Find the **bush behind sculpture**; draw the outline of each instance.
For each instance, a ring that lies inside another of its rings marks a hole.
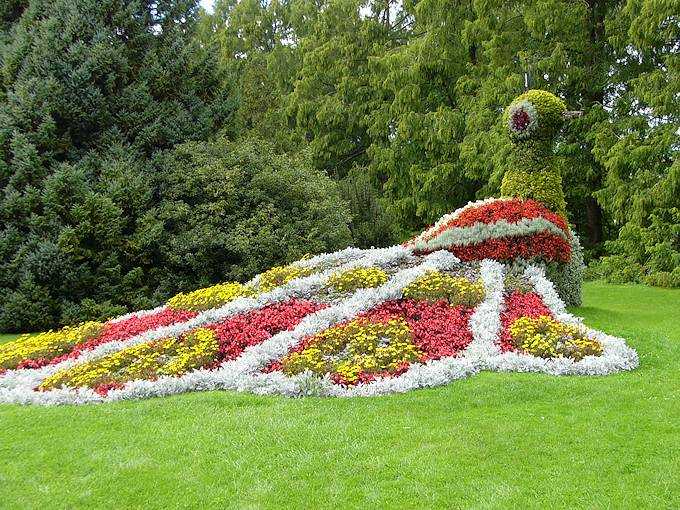
[[[97,167],[83,163],[76,166],[65,165],[46,181],[43,197],[49,216],[41,219],[40,229],[56,229],[56,241],[41,241],[35,237],[22,240],[18,232],[7,229],[0,238],[0,254],[10,261],[2,266],[0,288],[0,331],[36,330],[93,319],[104,319],[132,309],[149,308],[178,291],[195,289],[218,281],[245,280],[276,264],[301,258],[304,254],[336,250],[350,243],[349,214],[334,182],[302,160],[274,154],[267,142],[245,140],[234,144],[223,140],[203,143],[191,142],[157,156],[149,166],[134,165],[121,153],[100,164],[100,177],[95,183],[86,176]]]

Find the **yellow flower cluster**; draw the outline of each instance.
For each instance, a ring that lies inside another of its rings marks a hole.
[[[75,345],[86,341],[96,336],[103,329],[104,323],[90,321],[76,326],[62,328],[57,331],[50,331],[32,335],[27,334],[20,336],[17,340],[0,345],[0,368],[7,369],[16,368],[22,361],[32,359],[51,359],[67,352]]]
[[[268,292],[277,287],[285,284],[296,278],[310,275],[313,271],[313,268],[299,267],[292,265],[286,266],[276,266],[266,271],[260,275],[258,290],[261,292]]]
[[[221,306],[239,297],[251,297],[263,292],[267,292],[296,278],[309,275],[313,272],[313,268],[304,268],[291,265],[287,266],[276,266],[261,274],[257,288],[236,282],[228,282],[186,293],[180,293],[169,299],[166,306],[176,310],[203,311]]]
[[[166,306],[176,310],[203,311],[221,306],[238,297],[255,295],[255,291],[251,288],[235,282],[228,282],[186,293],[180,293],[169,299]]]
[[[514,345],[519,349],[533,355],[545,358],[564,357],[571,358],[578,361],[589,355],[600,356],[603,351],[602,345],[597,341],[589,338],[577,327],[558,322],[548,316],[543,315],[536,318],[526,317],[521,317],[514,321],[510,327],[510,334]]]
[[[483,283],[478,280],[473,282],[466,278],[462,277],[456,277],[436,271],[428,271],[422,276],[416,279],[403,290],[403,297],[418,300],[438,301],[443,299],[448,301],[451,306],[461,305],[474,306],[481,302],[484,298],[485,293]]]
[[[422,354],[413,343],[410,328],[402,318],[390,320],[386,323],[374,323],[364,319],[357,319],[344,325],[329,328],[313,337],[304,350],[291,353],[282,359],[282,371],[289,375],[297,374],[308,370],[318,374],[336,374],[349,383],[356,382],[360,373],[372,373],[396,370],[401,364],[418,360]]]
[[[133,346],[101,358],[60,371],[47,378],[40,384],[39,389],[46,390],[66,386],[75,388],[80,387],[96,388],[101,385],[115,383],[123,383],[138,379],[153,379],[162,375],[177,376],[210,363],[218,353],[219,345],[213,330],[201,328],[184,335],[181,339],[167,338]]]
[[[376,267],[370,267],[366,268],[356,268],[332,274],[329,278],[328,282],[328,286],[340,292],[348,292],[356,290],[360,288],[371,288],[379,286],[385,283],[388,278],[387,273]]]

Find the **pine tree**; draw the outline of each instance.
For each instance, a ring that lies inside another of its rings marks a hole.
[[[660,0],[630,0],[610,21],[607,28],[610,42],[620,55],[611,77],[616,91],[611,104],[611,122],[604,124],[596,139],[594,154],[607,170],[602,189],[596,195],[619,229],[617,239],[606,247],[611,255],[600,264],[604,276],[613,281],[639,281],[647,275],[647,282],[657,285],[680,287],[680,100],[680,59],[678,11],[676,3]]]
[[[187,140],[204,139],[220,131],[233,132],[233,101],[227,87],[218,87],[213,57],[194,40],[197,8],[194,1],[88,0],[33,0],[3,5],[3,35],[0,41],[0,232],[0,329],[30,330],[80,318],[107,316],[121,310],[121,305],[147,305],[155,283],[139,277],[154,260],[137,252],[129,240],[153,197],[149,177],[151,156]]]

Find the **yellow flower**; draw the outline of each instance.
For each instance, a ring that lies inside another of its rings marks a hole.
[[[602,345],[597,341],[588,337],[577,327],[561,323],[548,316],[544,315],[536,318],[525,316],[518,318],[511,324],[509,331],[513,344],[519,349],[527,353],[544,358],[567,357],[578,361],[589,355],[600,356],[603,351]]]
[[[328,286],[340,292],[349,292],[354,291],[360,288],[370,288],[377,287],[384,284],[388,278],[387,273],[376,267],[369,267],[367,268],[356,268],[332,274],[328,280]]]
[[[313,272],[313,268],[304,267],[300,267],[292,265],[286,266],[276,266],[261,274],[259,278],[259,283],[258,290],[261,292],[268,292],[277,287],[285,284],[296,278],[309,275]]]
[[[258,284],[254,287],[235,282],[224,283],[186,293],[180,293],[168,300],[167,306],[173,309],[177,309],[193,311],[203,311],[221,306],[239,297],[251,297],[263,292],[267,292],[296,278],[309,275],[313,272],[313,268],[304,268],[291,265],[287,266],[278,266],[266,271],[260,275]]]
[[[199,328],[188,333],[179,339],[167,338],[132,346],[107,356],[60,371],[48,377],[40,384],[39,389],[46,390],[65,386],[74,388],[81,387],[95,388],[103,384],[112,383],[123,383],[138,379],[152,379],[164,375],[179,376],[191,370],[203,367],[215,359],[219,349],[215,333],[211,329]]]
[[[449,302],[451,306],[461,305],[470,306],[475,306],[483,300],[485,295],[483,283],[480,280],[473,282],[463,277],[456,277],[436,271],[428,271],[422,276],[416,279],[404,289],[403,294],[405,298],[421,300],[436,301],[443,299]]]
[[[256,293],[253,289],[235,282],[221,284],[187,293],[180,293],[168,300],[167,306],[173,309],[177,309],[195,311],[203,311],[221,306],[238,297],[245,296],[252,296]]]
[[[67,352],[75,345],[86,341],[101,333],[104,323],[89,321],[76,326],[65,327],[57,331],[49,331],[33,335],[22,335],[17,340],[0,345],[0,368],[9,369],[15,368],[24,360],[45,358],[51,359]]]
[[[282,359],[282,371],[290,376],[308,370],[318,374],[336,374],[349,383],[355,383],[361,373],[375,373],[394,370],[403,364],[417,361],[422,354],[413,343],[410,329],[404,319],[398,318],[385,323],[374,323],[362,318],[342,325],[329,328],[311,338],[306,348],[299,352],[293,352]]]

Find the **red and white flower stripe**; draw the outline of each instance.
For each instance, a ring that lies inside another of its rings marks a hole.
[[[405,244],[417,253],[427,253],[441,249],[448,249],[463,261],[480,260],[487,258],[498,260],[508,260],[518,258],[528,259],[537,258],[567,262],[571,255],[571,234],[565,220],[536,201],[511,198],[513,199],[492,199],[476,202],[458,210],[453,214],[445,216],[436,224]]]

